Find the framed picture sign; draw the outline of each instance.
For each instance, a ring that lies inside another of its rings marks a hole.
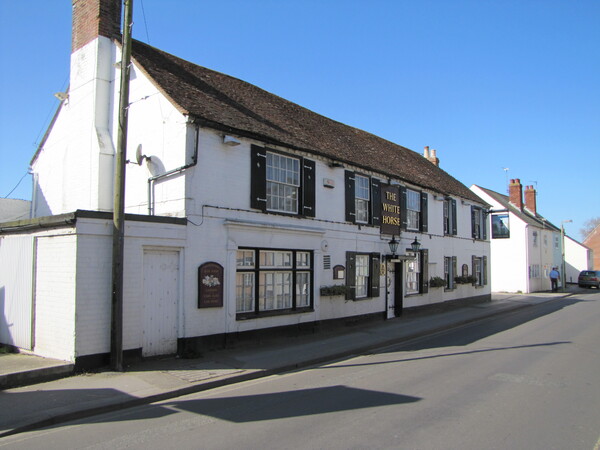
[[[219,264],[215,262],[208,262],[201,265],[198,269],[198,308],[223,307],[223,267]]]

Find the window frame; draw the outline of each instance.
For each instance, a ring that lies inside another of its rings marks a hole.
[[[356,301],[372,299],[380,297],[381,257],[380,253],[354,252],[346,252],[346,279],[345,283],[346,289],[346,300],[352,300]],[[365,279],[365,284],[367,287],[366,295],[357,295],[357,287],[359,276],[365,277],[365,274],[359,274],[357,268],[357,257],[368,257],[368,273]]]
[[[472,238],[478,240],[487,240],[487,219],[486,221],[487,212],[484,208],[476,206],[471,206],[471,218],[472,234]]]
[[[411,260],[407,261],[405,277],[406,296],[420,295],[428,293],[429,285],[429,273],[428,268],[429,262],[428,249],[422,249],[417,252],[418,268],[418,272],[411,272],[417,274],[416,280],[412,283],[416,283],[417,289],[413,289],[409,291],[409,266],[412,261]],[[405,250],[412,253],[412,249],[408,248]]]
[[[454,236],[457,235],[457,204],[456,200],[448,197],[444,199],[443,208],[443,221],[444,235]]]
[[[488,282],[487,256],[480,256],[472,255],[472,274],[477,280],[473,282],[473,286],[480,288],[486,286]],[[477,273],[481,274],[477,277]]]
[[[420,192],[412,189],[406,188],[406,213],[407,217],[406,224],[406,229],[409,231],[421,231],[421,209]],[[417,222],[417,224],[411,223],[411,218]],[[415,205],[418,209],[414,209]]]
[[[457,256],[452,256],[450,257],[444,257],[444,275],[446,282],[445,291],[453,291],[456,285],[455,278],[458,276],[457,271]]]
[[[400,186],[400,193],[401,221],[402,229],[406,231],[417,232],[428,232],[428,193],[423,191],[418,191],[412,188],[408,188],[405,186]],[[420,206],[419,227],[418,229],[408,228],[408,198],[407,192],[408,190],[419,193],[420,197]]]
[[[251,148],[250,167],[251,171],[250,200],[250,207],[254,209],[258,209],[265,213],[302,217],[315,217],[316,209],[316,187],[315,183],[316,175],[316,166],[315,161],[290,153],[283,152],[269,148],[252,144]],[[297,207],[295,212],[276,208],[268,208],[269,202],[269,183],[279,183],[279,180],[267,180],[268,172],[268,163],[269,154],[298,161],[299,169],[298,180],[299,184],[296,188],[296,201]]]
[[[361,225],[379,226],[381,221],[381,182],[379,179],[352,171],[346,170],[344,174],[345,184],[345,221]],[[357,185],[356,181],[357,177],[368,180],[368,186],[369,200],[366,202],[367,206],[367,221],[358,219],[357,208],[357,200],[365,201],[364,197],[357,197]]]
[[[314,254],[312,250],[271,248],[239,247],[236,253],[236,320],[243,320],[261,317],[307,312],[314,310]],[[248,274],[252,274],[252,309],[239,310],[240,299],[239,295],[240,279],[248,280]],[[285,296],[289,295],[289,304],[281,303],[284,307],[267,308],[267,300],[271,300],[267,293],[267,285],[265,281],[270,278],[276,283],[271,283],[273,295],[279,295],[281,299],[273,298],[274,306],[279,302],[285,302]],[[253,254],[253,264],[239,265],[239,253]],[[279,260],[279,255],[292,254],[288,265],[284,259]],[[268,264],[266,258],[269,253],[273,253],[273,264]],[[284,283],[286,275],[290,277],[287,292]],[[303,283],[303,287],[299,286],[299,282]],[[307,290],[305,284],[309,285]]]

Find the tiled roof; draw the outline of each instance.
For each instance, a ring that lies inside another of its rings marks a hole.
[[[477,202],[482,201],[464,185],[417,153],[367,132],[330,119],[241,80],[191,63],[138,41],[133,41],[132,58],[183,114],[191,116],[207,127],[259,140],[267,144],[278,145],[326,157],[337,161],[369,170],[444,194],[450,194]]]
[[[528,224],[543,228],[548,228],[555,231],[559,231],[560,229],[539,214],[534,214],[525,208],[521,210],[511,203],[508,196],[496,192],[479,186],[475,185],[491,197],[506,209],[514,214]]]

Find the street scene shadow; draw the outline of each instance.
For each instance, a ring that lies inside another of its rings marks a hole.
[[[567,298],[554,302],[546,302],[530,307],[524,308],[505,314],[496,315],[484,321],[477,321],[473,323],[462,326],[444,333],[443,337],[435,335],[394,347],[394,351],[415,351],[433,348],[468,345],[488,337],[519,326],[537,319],[557,312],[572,305],[585,301],[577,298]],[[481,326],[483,322],[486,326]]]

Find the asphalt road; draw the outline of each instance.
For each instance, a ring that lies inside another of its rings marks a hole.
[[[381,350],[375,353],[295,372],[230,386],[176,399],[1,439],[0,447],[59,449],[185,448],[208,449],[380,449],[572,449],[599,450],[600,445],[600,294],[595,290],[568,298],[550,302]]]

